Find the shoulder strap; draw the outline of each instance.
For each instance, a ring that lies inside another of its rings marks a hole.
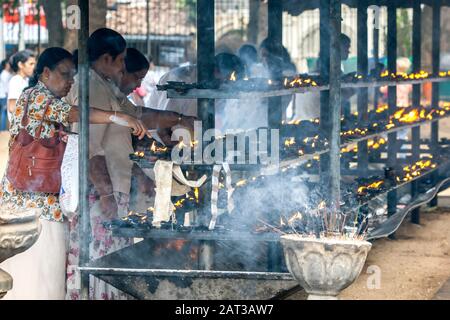
[[[24,113],[21,120],[21,125],[24,129],[25,128],[27,123],[26,123],[28,119],[28,109],[31,95],[35,89],[31,89],[28,95],[27,96],[24,109]],[[49,99],[46,104],[44,110],[43,116],[39,126],[35,133],[34,137],[33,137],[35,140],[40,138],[40,133],[41,135],[44,120],[46,114],[49,106],[52,103],[53,99]]]
[[[30,97],[34,90],[35,89],[31,89],[29,93],[26,98],[24,110],[24,113],[22,117],[21,122],[22,127],[25,127],[28,119],[28,109],[29,101]]]
[[[42,119],[38,128],[35,133],[34,139],[39,139],[42,131],[43,123],[45,120],[45,118],[49,105],[52,103],[53,99],[49,99],[46,104],[44,109],[44,113],[43,114]]]

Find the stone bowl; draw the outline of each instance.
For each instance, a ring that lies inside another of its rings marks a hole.
[[[7,208],[0,208],[0,263],[13,256],[23,252],[30,248],[37,240],[40,234],[41,229],[41,225],[39,221],[40,210],[34,209],[30,209],[18,211]],[[12,277],[4,271],[0,269],[0,299],[5,295],[7,291],[11,290],[13,283]]]
[[[339,293],[353,283],[360,274],[372,245],[369,242],[360,240],[344,240],[329,238],[307,238],[296,235],[284,235],[281,238],[286,264],[290,272],[309,295],[308,300],[322,299],[336,300]]]

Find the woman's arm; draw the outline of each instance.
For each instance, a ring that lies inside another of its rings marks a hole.
[[[14,113],[15,112],[17,99],[8,99],[7,106],[8,110],[10,113]]]
[[[116,123],[133,129],[133,134],[137,136],[141,139],[147,134],[148,130],[144,124],[140,121],[128,115],[119,112],[105,111],[93,108],[90,108],[89,117],[89,122],[92,124],[103,124]],[[79,108],[73,105],[69,113],[69,123],[78,122],[79,120]]]
[[[184,116],[181,114],[174,112],[161,110],[145,109],[144,113],[141,118],[143,123],[150,128],[164,129],[165,128],[171,128],[177,125],[183,126],[194,132],[194,124],[195,118],[193,117]]]

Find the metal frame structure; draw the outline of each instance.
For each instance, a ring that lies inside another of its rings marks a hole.
[[[320,168],[319,173],[322,185],[330,193],[334,208],[339,209],[340,199],[341,172],[349,172],[341,168],[340,154],[342,146],[358,143],[357,164],[357,172],[364,174],[369,173],[369,164],[367,140],[377,134],[371,135],[342,144],[340,140],[341,96],[341,89],[352,87],[358,89],[357,98],[358,122],[362,124],[367,121],[369,88],[388,85],[388,98],[389,114],[393,115],[397,107],[396,86],[405,83],[392,81],[380,82],[341,83],[341,68],[339,36],[341,31],[341,4],[345,3],[357,8],[358,42],[357,46],[358,60],[358,73],[368,74],[368,44],[367,11],[370,5],[388,6],[388,71],[396,72],[397,48],[396,11],[399,6],[413,8],[413,71],[419,71],[421,64],[421,4],[433,6],[432,58],[434,75],[439,72],[440,39],[440,10],[442,5],[450,5],[450,1],[442,0],[415,0],[411,1],[395,0],[321,0],[319,1],[301,1],[305,10],[320,7],[320,47],[321,75],[329,75],[329,84],[324,86],[273,91],[232,94],[211,90],[193,90],[186,94],[181,95],[173,91],[167,92],[170,98],[198,98],[198,116],[203,122],[203,130],[214,127],[214,99],[243,98],[250,96],[269,98],[269,128],[280,128],[282,120],[281,96],[304,92],[319,91],[321,96],[320,114],[320,125],[330,142],[330,148],[290,161],[281,162],[282,167],[320,155]],[[88,68],[86,52],[88,17],[88,0],[80,0],[82,16],[82,27],[79,38],[80,52],[80,105],[81,111],[80,170],[80,206],[83,234],[89,234],[89,214],[87,202],[88,142],[89,136],[88,127]],[[212,81],[215,49],[214,42],[214,0],[197,0],[198,29],[197,40],[198,81]],[[427,121],[385,131],[388,135],[387,166],[395,166],[398,159],[397,131],[409,127],[412,131],[411,151],[413,160],[419,159],[421,153],[420,126],[430,121]],[[269,0],[268,35],[282,43],[282,23],[283,1]],[[200,234],[190,235],[201,242],[199,270],[211,271],[213,267],[214,241],[218,239]],[[102,274],[102,268],[96,268],[89,265],[88,244],[90,239],[83,239],[81,246],[81,271],[83,275],[83,298],[87,299],[88,274]],[[421,83],[433,82],[432,97],[432,106],[437,108],[439,101],[439,83],[448,79],[436,78],[408,81],[414,85],[413,104],[420,104]],[[387,190],[388,216],[394,216],[397,210],[397,189],[410,183],[412,196],[418,196],[418,177],[409,182]],[[431,120],[431,138],[429,144],[431,152],[437,155],[439,151],[439,118]],[[270,261],[275,264],[280,260],[276,248],[277,242],[268,235],[258,240],[271,242],[269,250]],[[155,230],[140,234],[142,237],[187,238],[173,233]],[[417,224],[420,220],[420,213],[417,208],[412,215],[412,221]],[[438,181],[438,169],[429,172],[433,177],[435,185]],[[374,43],[378,44],[378,32],[374,31]],[[255,239],[240,233],[240,239]],[[378,45],[375,45],[375,57],[378,57]],[[437,203],[436,198],[430,202],[434,207]],[[294,2],[298,0],[285,0],[285,2]],[[122,232],[122,236],[132,236],[128,234]],[[268,268],[276,270],[276,265]],[[150,270],[153,275],[158,271]],[[122,269],[120,273],[128,272]]]

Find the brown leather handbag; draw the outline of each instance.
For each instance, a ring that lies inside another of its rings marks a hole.
[[[61,139],[62,125],[59,125],[59,135],[51,138],[43,139],[40,138],[43,125],[44,117],[52,100],[48,101],[44,109],[44,115],[39,127],[36,131],[35,137],[29,134],[25,128],[27,124],[29,99],[33,90],[28,95],[24,110],[24,114],[21,121],[22,128],[11,145],[7,173],[7,177],[9,181],[15,189],[26,192],[60,193],[61,183],[61,165],[66,145],[66,143]]]

